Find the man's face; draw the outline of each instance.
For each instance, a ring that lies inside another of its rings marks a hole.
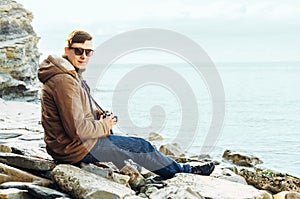
[[[68,58],[68,59],[76,69],[81,70],[85,70],[85,67],[88,62],[90,57],[86,56],[87,52],[85,50],[81,55],[77,55],[76,56],[75,51],[79,51],[73,48],[90,49],[88,50],[92,49],[92,41],[88,40],[87,40],[83,43],[73,43],[71,47],[65,47],[65,54]]]

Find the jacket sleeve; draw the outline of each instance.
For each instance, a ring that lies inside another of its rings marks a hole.
[[[83,140],[93,138],[103,137],[109,130],[107,126],[103,121],[99,120],[95,120],[90,110],[89,100],[81,87],[79,82],[71,76],[67,75],[59,79],[55,88],[54,95],[53,95],[61,120],[63,126],[67,134],[71,137],[76,138],[78,137]]]

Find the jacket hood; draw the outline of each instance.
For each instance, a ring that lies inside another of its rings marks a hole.
[[[77,72],[76,72],[74,67],[67,59],[53,55],[49,55],[40,65],[39,69],[38,70],[38,79],[43,83],[44,83],[52,77],[58,74],[60,74],[64,73],[69,74],[74,77],[76,78],[77,76]]]

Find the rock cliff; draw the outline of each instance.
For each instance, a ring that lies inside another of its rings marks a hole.
[[[40,54],[38,50],[37,45],[39,38],[36,34],[31,25],[33,17],[32,13],[27,10],[20,4],[13,0],[1,0],[0,3],[0,97],[4,99],[25,99],[26,101],[37,99],[38,93],[38,83],[36,73],[38,67]]]

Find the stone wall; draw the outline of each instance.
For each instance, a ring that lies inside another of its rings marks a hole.
[[[35,33],[31,24],[34,15],[20,4],[13,0],[1,0],[0,3],[0,98],[7,99],[17,99],[34,100],[38,98],[39,84],[36,77],[40,54],[37,47],[37,44],[40,38]]]

